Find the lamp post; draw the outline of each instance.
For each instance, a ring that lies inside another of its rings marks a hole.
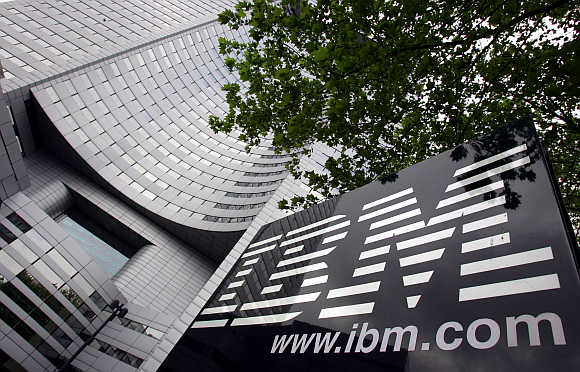
[[[127,314],[128,310],[126,307],[117,300],[115,300],[110,304],[106,306],[112,309],[112,313],[105,321],[88,339],[84,341],[84,343],[66,362],[63,366],[58,369],[58,372],[66,372],[74,359],[83,351],[86,346],[90,344],[104,327],[111,321],[116,317],[123,318]]]

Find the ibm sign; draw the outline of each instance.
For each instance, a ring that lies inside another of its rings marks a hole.
[[[399,172],[384,183],[376,182],[263,227],[159,370],[165,371],[227,371],[252,370],[267,371],[319,371],[323,370],[408,371],[572,371],[580,367],[580,321],[578,315],[580,292],[575,246],[556,186],[532,124],[522,121]]]

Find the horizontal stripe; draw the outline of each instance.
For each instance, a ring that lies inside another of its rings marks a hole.
[[[225,294],[220,297],[218,301],[224,301],[233,299],[237,295],[234,291],[234,293],[231,293]]]
[[[427,272],[416,273],[418,274],[407,275],[402,277],[404,286],[408,286],[412,285],[421,284],[428,282],[429,282],[434,272],[435,271],[425,271]]]
[[[464,288],[460,288],[459,293],[459,302],[481,299],[497,297],[541,291],[561,288],[560,287],[559,279],[557,274],[550,274],[522,279],[500,282],[477,286]]]
[[[205,308],[200,314],[204,315],[213,314],[228,313],[232,312],[236,309],[238,305],[237,304],[235,305],[228,305],[215,307]]]
[[[278,235],[261,241],[256,242],[251,244],[247,247],[248,249],[253,248],[266,244],[279,240],[283,235]]]
[[[298,268],[274,273],[270,276],[269,280],[273,280],[291,276],[302,274],[328,268],[327,264],[323,262],[318,263]]]
[[[304,246],[305,245],[300,245],[300,246],[289,248],[284,252],[284,255],[287,255],[299,252],[299,251],[303,250]]]
[[[482,160],[476,162],[471,165],[461,168],[455,171],[454,176],[455,177],[473,170],[477,169],[481,167],[492,163],[496,161],[501,160],[512,155],[526,150],[527,148],[526,144],[522,144],[522,145],[515,147],[511,149]]]
[[[402,250],[425,244],[445,239],[450,238],[453,234],[456,228],[451,228],[439,231],[421,236],[403,241],[397,243],[397,250]]]
[[[235,276],[236,277],[241,277],[249,274],[249,272],[250,274],[252,270],[251,268],[249,269],[243,270],[238,272]]]
[[[329,290],[327,297],[328,299],[335,298],[350,296],[364,293],[368,293],[377,292],[380,286],[381,281],[374,281],[376,282],[367,283],[345,287],[334,289]]]
[[[334,242],[340,240],[344,239],[347,236],[348,232],[348,231],[342,233],[327,237],[324,238],[321,244],[326,244]]]
[[[437,205],[436,209],[442,208],[451,205],[471,198],[477,196],[485,194],[492,191],[500,189],[504,187],[504,182],[505,181],[501,180],[485,186],[462,193],[458,195],[441,200]]]
[[[345,221],[336,225],[330,226],[323,229],[319,230],[291,239],[285,241],[281,243],[280,247],[286,246],[305,240],[333,231],[346,227],[350,225],[350,219],[349,221]]]
[[[243,280],[239,281],[238,281],[230,283],[231,284],[227,287],[228,289],[240,287],[244,284],[245,281]]]
[[[451,184],[446,188],[445,193],[471,184],[481,180],[507,171],[530,163],[530,159],[527,155],[523,158],[519,159],[512,162],[490,170]]]
[[[347,216],[345,215],[336,215],[329,218],[324,219],[320,221],[307,225],[291,231],[286,234],[286,237],[300,233],[311,229],[317,227],[321,226],[326,224],[343,218]]]
[[[386,239],[413,231],[421,229],[425,227],[425,223],[422,221],[410,224],[381,233],[367,237],[365,240],[364,244],[368,244]]]
[[[293,312],[289,313],[279,314],[259,316],[252,317],[236,318],[232,321],[231,326],[235,326],[256,325],[264,324],[279,323],[291,320],[298,316],[303,312]]]
[[[316,301],[320,294],[320,292],[316,292],[312,293],[293,296],[272,299],[246,303],[241,306],[240,310],[244,311],[247,310],[251,310],[281,306]]]
[[[227,324],[228,320],[229,319],[222,319],[218,320],[215,320],[197,321],[192,324],[191,328],[208,328],[223,327]]]
[[[405,257],[400,259],[400,266],[403,267],[440,259],[444,253],[445,247],[440,249]]]
[[[277,267],[280,267],[301,262],[310,260],[316,258],[322,257],[327,255],[334,251],[335,247],[337,246],[333,247],[314,252],[295,257],[288,259],[279,261]]]
[[[382,255],[385,255],[389,253],[390,249],[390,245],[386,245],[388,246],[385,246],[361,252],[359,256],[359,260],[367,259],[370,258]]]
[[[262,289],[261,294],[266,294],[279,292],[283,285],[281,284],[277,284],[279,285],[274,285],[265,287]]]
[[[510,243],[510,236],[509,232],[500,234],[468,242],[462,243],[461,253],[466,253],[479,250]]]
[[[412,193],[413,192],[413,188],[411,187],[409,188],[404,190],[390,195],[369,203],[365,204],[362,208],[363,211],[374,207],[385,203],[396,199],[401,197]]]
[[[258,262],[259,261],[259,257],[249,260],[245,261],[242,265],[243,266],[247,266],[252,265]]]
[[[364,314],[368,314],[373,312],[374,302],[351,305],[335,307],[327,308],[323,308],[320,312],[319,319],[340,317],[357,315]]]
[[[460,274],[461,276],[490,271],[506,268],[523,265],[544,261],[553,259],[554,258],[551,247],[546,247],[508,255],[488,259],[464,264],[460,265]]]
[[[328,279],[328,275],[321,275],[323,276],[319,276],[311,278],[305,279],[302,284],[301,287],[305,287],[315,285],[326,283]]]
[[[249,257],[263,253],[270,251],[276,248],[276,244],[275,244],[273,245],[272,245],[262,248],[249,252],[246,253],[241,256],[241,258],[245,258]]]
[[[358,268],[355,269],[352,276],[357,277],[371,274],[384,271],[386,266],[386,262],[383,262],[375,264],[366,266]]]
[[[386,214],[391,212],[417,203],[417,198],[412,198],[392,205],[370,213],[363,215],[358,218],[358,222],[361,222],[381,215]]]
[[[501,214],[493,216],[479,220],[469,223],[463,225],[462,230],[463,233],[467,233],[478,230],[494,226],[500,224],[508,222],[507,213],[501,213]]]
[[[426,226],[431,226],[464,216],[483,211],[497,206],[502,206],[507,202],[504,195],[498,197],[475,204],[466,207],[431,218]]]
[[[377,228],[383,227],[393,223],[405,220],[409,218],[421,215],[421,210],[418,208],[413,210],[381,220],[371,224],[369,230],[373,230]]]

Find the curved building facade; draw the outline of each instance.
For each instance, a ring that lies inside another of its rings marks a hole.
[[[162,225],[185,240],[196,242],[200,250],[216,260],[221,260],[241,235],[233,233],[244,231],[287,174],[284,161],[290,158],[275,156],[266,138],[262,145],[246,154],[245,145],[235,135],[214,134],[206,121],[210,114],[221,115],[227,109],[221,85],[237,80],[225,67],[218,53],[217,39],[226,32],[218,23],[205,25],[90,66],[75,73],[34,87],[32,93],[39,110],[38,120],[48,125],[38,125],[44,141],[67,159],[72,166],[78,168]]]
[[[4,70],[0,82],[0,253],[0,366],[10,371],[58,370],[109,317],[111,301],[118,300],[129,309],[127,316],[108,323],[71,365],[81,371],[155,371],[235,260],[241,249],[263,225],[285,214],[276,208],[279,199],[310,191],[304,184],[288,175],[284,165],[291,157],[274,153],[268,138],[248,153],[236,134],[213,133],[208,123],[209,114],[222,115],[228,110],[222,85],[239,80],[225,66],[217,45],[220,36],[247,41],[245,30],[233,33],[216,22],[218,12],[234,5],[234,1],[49,0],[45,1],[18,0],[0,4],[0,62]],[[126,257],[126,263],[114,275],[106,274],[90,245],[61,222],[70,218]],[[301,160],[306,168],[319,170],[334,150],[318,145],[310,158]]]

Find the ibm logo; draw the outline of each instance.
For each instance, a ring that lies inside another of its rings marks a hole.
[[[523,144],[454,171],[454,181],[447,185],[444,194],[437,204],[433,216],[425,216],[411,185],[362,205],[359,218],[350,218],[344,214],[339,214],[276,236],[252,243],[241,257],[240,262],[218,297],[205,307],[191,327],[196,328],[273,324],[298,319],[302,313],[301,306],[311,303],[317,305],[318,319],[327,319],[372,314],[375,309],[375,301],[369,301],[369,294],[384,296],[381,290],[386,280],[398,280],[402,287],[403,298],[399,298],[410,312],[420,308],[422,293],[429,284],[449,249],[448,243],[452,237],[459,238],[462,261],[459,268],[457,303],[461,303],[496,297],[509,296],[561,288],[557,273],[549,273],[508,280],[493,280],[493,273],[502,269],[553,260],[554,256],[550,246],[511,250],[508,215],[503,207],[506,203],[505,184],[503,180],[486,182],[485,186],[476,187],[478,182],[527,165],[531,159],[526,155],[527,145]],[[330,287],[328,257],[347,249],[357,249],[358,258],[352,262],[350,286]],[[342,244],[355,224],[364,224],[366,233],[356,246]],[[264,273],[263,256],[277,251],[278,260],[273,271]],[[475,274],[488,272],[484,283],[461,286],[462,278]],[[291,290],[284,291],[284,282],[288,279],[302,280]],[[322,240],[314,250],[306,250],[305,245],[312,239]],[[259,270],[263,282],[246,280],[249,275]],[[397,272],[403,273],[396,279],[388,274],[391,265],[398,265]],[[348,305],[334,306],[327,300],[340,299],[347,301]],[[241,301],[241,293],[252,293],[251,301]],[[475,260],[469,257],[477,250],[479,259]],[[242,316],[245,311],[259,316]],[[481,195],[493,195],[481,202]],[[463,217],[471,215],[470,222],[463,221]],[[502,251],[488,249],[502,246]],[[248,288],[260,283],[261,288]],[[470,237],[477,230],[477,239]],[[482,252],[487,258],[481,260]]]

